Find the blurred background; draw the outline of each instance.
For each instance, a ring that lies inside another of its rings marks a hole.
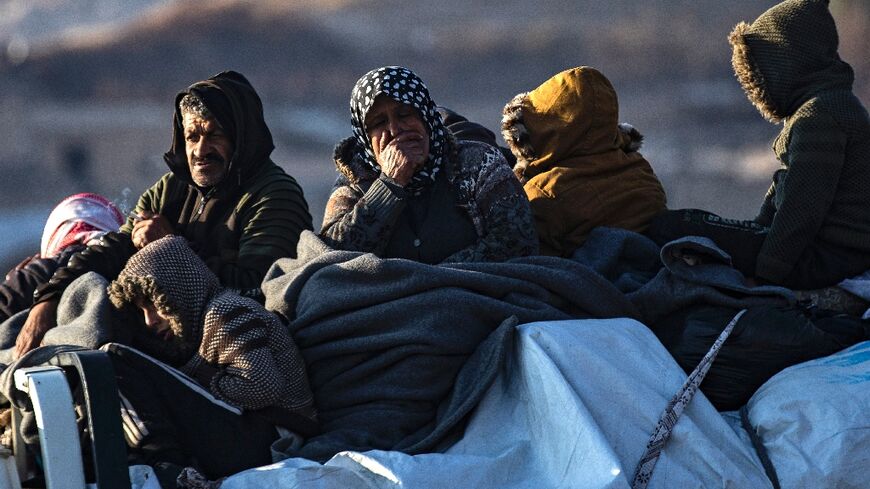
[[[752,0],[613,0],[608,2],[555,0],[442,0],[435,2],[383,0],[0,0],[0,273],[38,249],[42,226],[52,207],[66,195],[84,191],[100,192],[128,211],[138,196],[167,170],[161,155],[169,148],[174,94],[194,82],[226,69],[242,71],[261,94],[277,148],[272,158],[303,184],[317,230],[335,173],[332,145],[350,133],[348,99],[355,80],[371,68],[396,63],[413,69],[426,81],[435,102],[451,108],[499,133],[501,107],[517,93],[533,89],[553,74],[571,67],[590,64],[610,78],[620,97],[620,120],[634,124],[646,137],[642,151],[664,183],[671,208],[698,207],[736,218],[753,218],[777,164],[769,148],[780,127],[765,122],[746,99],[732,73],[727,35],[739,20],[751,21],[776,1]],[[870,3],[866,0],[830,0],[840,35],[840,55],[856,69],[855,91],[867,107],[870,103]]]

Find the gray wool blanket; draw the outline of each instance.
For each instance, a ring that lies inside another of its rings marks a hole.
[[[43,340],[43,345],[73,345],[85,348],[94,349],[111,340],[113,331],[112,324],[123,319],[110,303],[106,290],[109,282],[99,274],[91,272],[81,276],[71,283],[62,296],[57,309],[57,326],[48,331]],[[4,366],[12,363],[14,347],[17,336],[27,317],[29,309],[14,315],[0,324],[0,369]]]
[[[277,260],[262,283],[267,308],[284,316],[306,362],[324,433],[307,440],[303,447],[284,450],[276,456],[297,456],[322,461],[343,450],[383,449],[417,453],[433,450],[445,442],[475,405],[500,368],[512,324],[549,320],[626,317],[648,322],[699,301],[720,305],[788,304],[791,293],[778,287],[748,288],[729,266],[727,257],[711,243],[688,240],[662,252],[666,266],[662,266],[658,246],[639,234],[603,228],[573,259],[537,256],[503,262],[429,265],[402,259],[381,259],[370,253],[331,250],[313,232],[302,233],[296,257]]]
[[[507,262],[428,265],[401,259],[381,259],[371,254],[331,250],[311,231],[302,234],[295,259],[280,259],[273,265],[262,284],[267,308],[284,316],[306,361],[323,428],[322,434],[282,450],[280,440],[274,448],[278,457],[299,456],[323,461],[339,451],[380,449],[419,453],[436,450],[451,440],[501,368],[516,323],[579,318],[629,317],[649,323],[694,303],[740,307],[765,304],[784,305],[794,301],[790,291],[777,287],[747,288],[739,273],[730,268],[728,257],[706,239],[689,238],[666,245],[662,250],[640,234],[599,227],[571,259],[538,256],[515,259]],[[114,324],[123,320],[111,306],[105,293],[107,281],[93,273],[82,276],[65,291],[58,309],[58,326],[46,335],[45,344],[66,344],[94,348],[113,339]],[[11,348],[24,317],[17,315],[0,325],[1,347]],[[23,364],[34,364],[29,355]]]
[[[638,317],[637,309],[611,283],[586,266],[559,258],[531,257],[500,263],[447,264],[434,266],[401,259],[381,259],[372,254],[331,250],[314,233],[302,233],[295,259],[279,259],[268,272],[262,286],[267,308],[285,317],[306,362],[324,433],[307,440],[299,450],[285,450],[282,455],[324,460],[341,450],[383,449],[417,453],[433,450],[450,436],[476,404],[498,372],[516,323],[591,317]]]

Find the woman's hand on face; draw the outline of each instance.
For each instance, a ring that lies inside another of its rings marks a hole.
[[[365,129],[370,139],[374,156],[383,173],[404,187],[428,159],[429,147],[429,136],[426,125],[417,109],[392,99],[384,94],[379,94],[365,118]]]
[[[421,168],[429,155],[423,152],[424,146],[420,144],[419,135],[415,134],[402,133],[388,143],[380,153],[380,159],[379,164],[383,172],[403,187],[408,184],[415,173]]]

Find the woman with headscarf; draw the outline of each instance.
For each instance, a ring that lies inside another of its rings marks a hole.
[[[371,71],[358,80],[353,90],[350,105],[354,136],[339,143],[335,152],[335,161],[340,174],[326,208],[321,235],[326,242],[337,249],[371,252],[383,258],[404,258],[432,264],[446,262],[498,261],[537,253],[537,239],[528,202],[510,168],[497,148],[475,141],[458,141],[444,125],[423,81],[407,68],[388,66]]]
[[[25,260],[8,273],[0,286],[0,323],[16,313],[29,308],[33,303],[33,292],[41,285],[47,282],[58,268],[66,265],[72,255],[92,242],[98,241],[106,232],[118,230],[124,221],[124,217],[114,204],[102,196],[91,193],[79,193],[65,198],[51,212],[44,228],[39,254]]]

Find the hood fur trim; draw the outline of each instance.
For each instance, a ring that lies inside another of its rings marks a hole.
[[[143,277],[123,277],[111,283],[108,290],[109,299],[117,309],[134,308],[137,300],[144,300],[152,303],[159,312],[168,318],[174,335],[182,339],[185,331],[178,311],[166,294],[159,290],[154,277],[145,276]]]
[[[513,170],[521,182],[526,183],[525,171],[528,167],[537,157],[535,151],[530,142],[530,134],[523,121],[523,107],[528,102],[529,92],[517,94],[504,108],[502,122],[502,135],[509,148],[517,160]]]
[[[523,120],[523,108],[528,99],[529,92],[517,94],[504,108],[502,122],[502,136],[518,160],[513,169],[515,174],[523,184],[527,181],[525,171],[533,161],[537,159],[537,155],[530,141],[530,134]],[[618,145],[625,153],[640,151],[644,137],[633,125],[626,123],[618,123],[619,138]]]
[[[642,145],[644,137],[635,127],[627,123],[618,123],[619,137],[619,146],[626,153],[639,151]]]
[[[774,123],[780,123],[783,118],[778,112],[770,96],[765,87],[765,79],[752,61],[746,39],[748,33],[751,26],[745,22],[739,22],[730,34],[728,39],[732,47],[732,64],[736,77],[748,98],[760,112],[764,118]]]
[[[135,327],[132,331],[134,346],[146,353],[156,357],[178,368],[191,358],[198,348],[200,339],[199,329],[186,330],[182,325],[182,319],[178,309],[167,295],[160,291],[153,276],[142,277],[124,277],[114,281],[110,285],[108,291],[109,299],[118,310],[127,310],[141,318],[142,314],[134,304],[139,299],[151,301],[157,310],[168,319],[173,336],[169,341],[157,337],[145,327]],[[130,324],[138,324],[141,322],[133,320]]]
[[[373,179],[379,177],[372,167],[366,163],[363,158],[359,156],[358,144],[355,137],[351,136],[342,140],[335,146],[333,156],[337,170],[348,179],[351,184],[359,184],[360,180],[369,178]]]

